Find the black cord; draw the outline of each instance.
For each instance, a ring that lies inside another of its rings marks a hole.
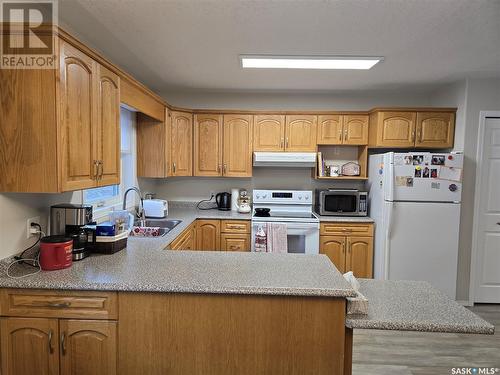
[[[212,194],[210,198],[211,199],[203,200],[199,201],[196,206],[197,209],[202,210],[207,210],[216,209],[217,207],[216,202],[212,202],[213,203],[215,203],[215,206],[209,207],[200,207],[200,205],[204,202],[211,202],[215,195]]]
[[[35,226],[38,227],[39,232],[38,233],[39,235],[37,240],[34,244],[22,251],[20,255],[14,257],[14,259],[19,260],[23,259],[24,254],[28,251],[32,249],[40,243],[42,236],[42,229],[40,224],[36,223],[31,223],[31,226]],[[30,263],[24,262],[22,262],[28,264],[32,265]]]

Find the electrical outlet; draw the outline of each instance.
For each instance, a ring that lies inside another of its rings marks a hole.
[[[40,218],[38,215],[37,217],[33,217],[27,220],[27,237],[28,239],[31,237],[36,235],[37,231],[37,227],[32,227],[31,225],[32,223],[36,223],[40,224]]]

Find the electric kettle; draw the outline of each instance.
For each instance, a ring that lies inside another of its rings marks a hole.
[[[231,210],[231,194],[226,192],[221,192],[223,193],[218,193],[215,198],[217,205],[218,209],[223,211],[227,211]]]

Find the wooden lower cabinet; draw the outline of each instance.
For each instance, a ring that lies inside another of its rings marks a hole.
[[[346,268],[345,266],[346,271],[352,271],[356,277],[365,278],[373,278],[373,237],[364,237],[348,236],[347,238]]]
[[[53,318],[10,318],[1,318],[1,341],[2,375],[9,375],[59,375],[115,375],[117,370],[117,323],[113,321],[70,320]]]
[[[345,254],[346,250],[346,237],[342,236],[320,236],[320,253],[328,256],[332,262],[342,274],[345,272],[346,260]]]
[[[220,220],[196,220],[196,250],[207,250],[211,251],[220,250]]]
[[[59,375],[59,346],[58,323],[58,319],[26,318],[2,318],[0,326],[1,336],[1,345],[2,375]]]
[[[116,375],[117,371],[117,323],[113,321],[60,320],[59,325],[61,349],[60,362],[61,375]]]
[[[322,223],[320,234],[320,253],[327,255],[340,272],[344,273],[349,271],[353,271],[354,275],[359,278],[373,278],[373,224],[359,223],[361,224],[347,223]],[[335,234],[330,236],[329,232]]]
[[[172,242],[167,248],[171,250],[196,250],[196,222],[194,222],[186,229],[176,238]]]

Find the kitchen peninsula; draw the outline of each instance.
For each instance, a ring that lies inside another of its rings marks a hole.
[[[113,255],[89,257],[67,269],[39,274],[17,280],[0,276],[0,303],[2,342],[2,374],[57,373],[58,366],[85,368],[85,373],[132,374],[351,374],[352,328],[365,328],[480,333],[493,334],[492,326],[438,292],[427,283],[369,281],[362,279],[362,291],[367,288],[371,315],[358,318],[346,316],[346,298],[355,295],[354,291],[325,255],[251,253],[247,252],[168,251],[164,249],[170,239],[148,239],[130,238],[128,248]],[[86,362],[75,359],[88,350],[101,361]],[[411,314],[405,313],[405,306],[419,310]],[[419,298],[413,299],[412,289]],[[19,359],[31,357],[30,362]],[[384,300],[390,294],[396,297]]]

